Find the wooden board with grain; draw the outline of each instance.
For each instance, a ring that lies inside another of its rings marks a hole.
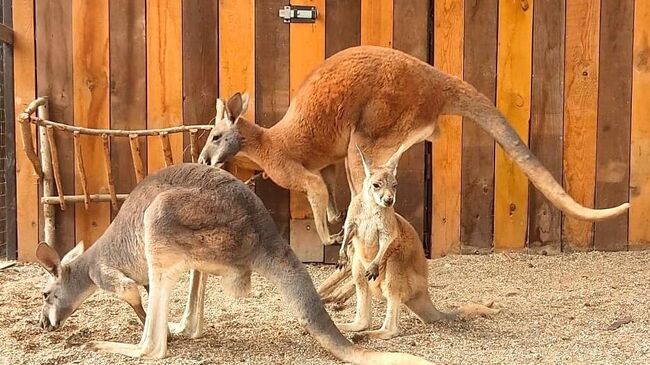
[[[550,172],[558,182],[562,182],[562,154],[563,108],[564,32],[565,0],[548,2],[534,8],[533,41],[533,66],[530,137],[530,149]],[[561,227],[562,215],[531,183],[529,192],[528,241],[530,250],[549,253],[559,253],[561,249]]]
[[[383,43],[383,46],[392,46],[396,49],[406,52],[424,61],[429,61],[429,40],[428,33],[429,11],[429,2],[425,0],[395,0],[392,6],[382,3],[381,10],[386,11],[393,10],[392,28],[387,28],[382,32],[392,33],[392,44]],[[398,170],[398,194],[395,208],[407,221],[413,225],[419,236],[423,240],[425,208],[424,142],[413,146],[402,155]],[[379,13],[380,21],[371,23],[382,25],[387,14]],[[388,34],[382,34],[379,39],[383,42],[388,38]],[[364,24],[362,20],[362,44],[364,41]],[[426,222],[427,227],[430,222]]]
[[[292,97],[312,70],[319,66],[325,60],[325,23],[326,13],[325,0],[305,0],[300,5],[315,6],[318,10],[318,16],[315,23],[290,23],[289,54],[289,65],[290,97]],[[292,239],[290,243],[300,258],[309,261],[321,262],[323,257],[323,249],[321,240],[317,236],[313,219],[313,214],[305,193],[290,191],[290,211],[291,217],[290,236],[301,239]]]
[[[147,129],[160,128],[179,125],[183,123],[182,114],[182,11],[181,2],[172,0],[147,0],[146,5],[146,27],[147,89]],[[165,159],[162,153],[161,139],[157,137],[148,137],[147,148],[148,173],[151,174],[165,167]],[[173,162],[179,164],[182,160],[182,150],[183,138],[181,134],[170,135]]]
[[[579,203],[588,207],[594,207],[596,162],[596,137],[599,67],[599,35],[600,13],[599,0],[580,0],[566,2],[565,46],[564,103],[563,177],[565,190]],[[584,251],[593,248],[593,223],[572,218],[564,215],[562,226],[562,235],[563,249],[573,251]]]
[[[629,200],[630,136],[632,77],[633,28],[634,16],[634,0],[601,0],[601,14],[608,15],[601,18],[600,35],[600,61],[597,140],[596,169],[596,188],[595,203],[597,208],[602,208],[616,206]],[[626,249],[628,236],[628,213],[615,218],[595,223],[594,246],[595,250],[616,251]]]
[[[650,204],[650,149],[650,88],[650,1],[635,1],[633,64],[631,139],[630,184],[631,206],[629,216],[629,249],[650,248],[650,214],[647,208]]]
[[[393,23],[394,8],[393,10],[394,1],[400,0],[361,0],[361,44],[366,45],[372,45],[388,47],[392,47],[393,43]]]
[[[73,73],[74,117],[75,125],[93,128],[109,128],[109,123],[109,5],[108,0],[97,0],[92,3],[82,0],[72,0]],[[86,209],[75,209],[75,228],[77,241],[83,240],[87,246],[92,244],[103,232],[110,222],[110,205],[106,203],[93,203]],[[104,164],[102,140],[98,137],[81,136],[80,145],[86,166],[86,170],[103,169]],[[87,175],[89,193],[104,193],[108,192],[105,174],[92,173]],[[76,179],[76,193],[82,193],[78,175]]]
[[[214,118],[216,101],[218,94],[218,0],[205,0],[203,1],[183,1],[182,39],[183,57],[182,63],[183,75],[183,116],[184,124],[208,124]],[[184,134],[184,148],[183,161],[192,162],[189,134]],[[205,143],[208,132],[199,132],[198,144],[199,152]]]
[[[461,153],[462,149],[462,118],[457,116],[443,116],[438,119],[439,134],[433,142],[433,160],[432,164],[433,180],[433,208],[431,257],[440,257],[449,254],[460,254]],[[435,1],[434,25],[434,64],[436,68],[442,71],[462,78],[463,74],[464,4],[464,0]]]
[[[300,5],[314,6],[318,9],[319,13],[315,23],[290,23],[290,96],[292,97],[312,70],[321,64],[325,58],[325,21],[326,15],[325,0],[305,0]],[[290,201],[291,219],[309,219],[313,218],[313,214],[305,194],[291,191]],[[309,52],[304,51],[309,48]]]
[[[271,127],[282,118],[288,107],[290,99],[289,94],[289,26],[278,20],[276,11],[287,3],[283,0],[261,0],[256,3],[255,13],[256,24],[255,31],[256,55],[255,70],[256,75],[255,82],[255,107],[258,124],[266,128]],[[280,233],[285,239],[289,239],[290,214],[289,209],[289,191],[278,186],[270,179],[258,179],[255,186],[258,194],[271,214]]]
[[[49,119],[73,123],[73,95],[72,74],[73,70],[72,49],[72,0],[54,0],[50,1],[38,0],[36,4],[37,42],[36,46],[37,60],[36,74],[39,96],[48,96]],[[65,133],[55,133],[56,142],[60,167],[62,188],[64,194],[73,195],[75,188],[74,175],[74,158],[72,136]],[[61,256],[75,246],[75,205],[69,204],[63,212],[57,207],[55,211],[55,247]],[[39,229],[42,233],[42,220]]]
[[[361,19],[361,2],[358,0],[326,0],[326,6],[327,10],[325,44],[325,58],[329,57],[347,48],[360,45]],[[342,211],[346,210],[349,204],[350,196],[350,192],[345,168],[345,164],[342,162],[336,165],[336,199],[338,207]],[[338,259],[340,245],[324,246],[324,251],[323,258],[325,263],[336,263]]]
[[[38,180],[30,162],[21,149],[23,145],[21,140],[20,133],[16,133],[16,139],[15,143],[17,151],[16,156],[16,213],[18,250],[17,254],[19,261],[35,261],[35,251],[39,241],[39,223]],[[14,42],[14,92],[16,116],[35,98],[36,90],[35,69],[36,65],[34,39],[34,0],[14,0],[13,18]],[[36,135],[34,127],[32,135]]]
[[[462,151],[461,226],[460,236],[463,252],[488,252],[492,249],[493,235],[494,177],[494,140],[471,120],[464,117],[462,128]],[[498,8],[498,0],[466,1],[464,16],[464,79],[494,102],[496,91]]]
[[[249,121],[255,121],[255,6],[255,0],[219,0],[219,34],[219,97],[226,100],[236,92],[247,92],[249,96],[248,110],[245,116]],[[254,172],[227,164],[227,169],[242,180],[247,180]]]
[[[503,0],[499,2],[499,14],[497,84],[497,106],[520,136],[524,142],[528,141],[530,111],[532,34],[533,1],[525,0],[519,1]],[[501,147],[497,147],[495,166],[495,201],[494,222],[495,250],[521,250],[525,248],[528,211],[528,180],[521,170],[506,156]]]
[[[146,129],[147,125],[146,57],[146,22],[145,15],[146,5],[144,0],[111,0],[110,5],[110,23],[109,27],[110,45],[110,61],[111,65],[110,76],[110,115],[111,121],[110,125],[112,129]],[[135,187],[137,180],[134,170],[129,138],[112,138],[111,143],[111,163],[117,193],[128,193]],[[146,162],[146,147],[141,146],[140,155],[141,160]],[[140,143],[146,143],[146,138],[140,138]],[[118,213],[112,208],[113,217]]]

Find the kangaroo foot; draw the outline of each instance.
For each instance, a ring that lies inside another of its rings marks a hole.
[[[149,359],[162,359],[165,355],[166,349],[137,344],[130,344],[105,341],[91,341],[83,345],[84,350],[106,353],[116,353],[136,358]]]
[[[341,245],[343,240],[343,231],[340,232],[329,236],[329,240],[328,241],[325,245],[332,245],[336,244]]]
[[[374,339],[378,339],[387,340],[395,337],[399,335],[399,331],[398,330],[394,330],[378,329],[380,330],[367,331],[362,333],[362,334]]]
[[[349,323],[345,323],[337,324],[337,326],[341,331],[352,332],[358,332],[363,331],[370,327],[370,323],[365,323],[362,321],[354,321],[356,322]]]

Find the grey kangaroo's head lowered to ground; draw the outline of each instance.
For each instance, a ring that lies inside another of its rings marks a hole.
[[[249,98],[248,94],[235,93],[225,104],[219,99],[217,101],[217,111],[215,125],[209,135],[205,145],[200,154],[198,162],[204,164],[220,167],[224,163],[240,151],[242,144],[242,137],[238,129],[238,122],[246,111],[248,106]]]
[[[41,327],[49,331],[58,329],[63,323],[96,288],[88,277],[87,271],[76,270],[74,262],[84,252],[84,245],[81,241],[74,249],[69,252],[61,259],[56,251],[45,243],[40,243],[36,252],[36,256],[41,266],[46,269],[49,274],[42,293],[43,297],[43,305],[40,320]]]
[[[376,204],[382,207],[390,207],[394,205],[396,200],[397,186],[397,166],[402,153],[406,150],[402,145],[382,166],[371,167],[371,162],[367,160],[360,148],[357,145],[357,149],[361,157],[365,175],[363,192],[373,199]]]

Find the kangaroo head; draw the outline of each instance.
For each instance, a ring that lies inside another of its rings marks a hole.
[[[385,208],[390,207],[396,202],[397,182],[397,166],[400,158],[405,149],[401,145],[397,150],[383,165],[373,168],[368,161],[359,147],[357,145],[357,149],[361,157],[362,164],[364,169],[365,177],[363,184],[363,192],[366,198],[371,198],[378,205]]]
[[[198,162],[212,166],[219,167],[229,159],[235,155],[240,151],[242,143],[242,138],[238,129],[238,122],[247,109],[249,99],[248,94],[235,93],[227,102],[224,107],[223,103],[219,98],[217,101],[217,113],[214,127],[211,131],[199,157]]]
[[[43,290],[43,306],[40,318],[40,324],[43,329],[50,331],[58,329],[62,324],[95,289],[89,278],[87,269],[75,267],[75,262],[84,251],[84,245],[81,241],[74,249],[69,252],[61,259],[56,251],[46,243],[40,243],[36,252],[37,259],[41,266],[46,269],[49,275]]]

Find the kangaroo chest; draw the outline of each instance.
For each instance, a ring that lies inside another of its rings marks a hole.
[[[390,223],[382,212],[366,210],[355,219],[356,229],[356,233],[353,242],[355,250],[355,255],[359,253],[359,259],[367,266],[373,260],[379,249],[379,244],[380,240],[390,240],[391,235],[391,231]]]

